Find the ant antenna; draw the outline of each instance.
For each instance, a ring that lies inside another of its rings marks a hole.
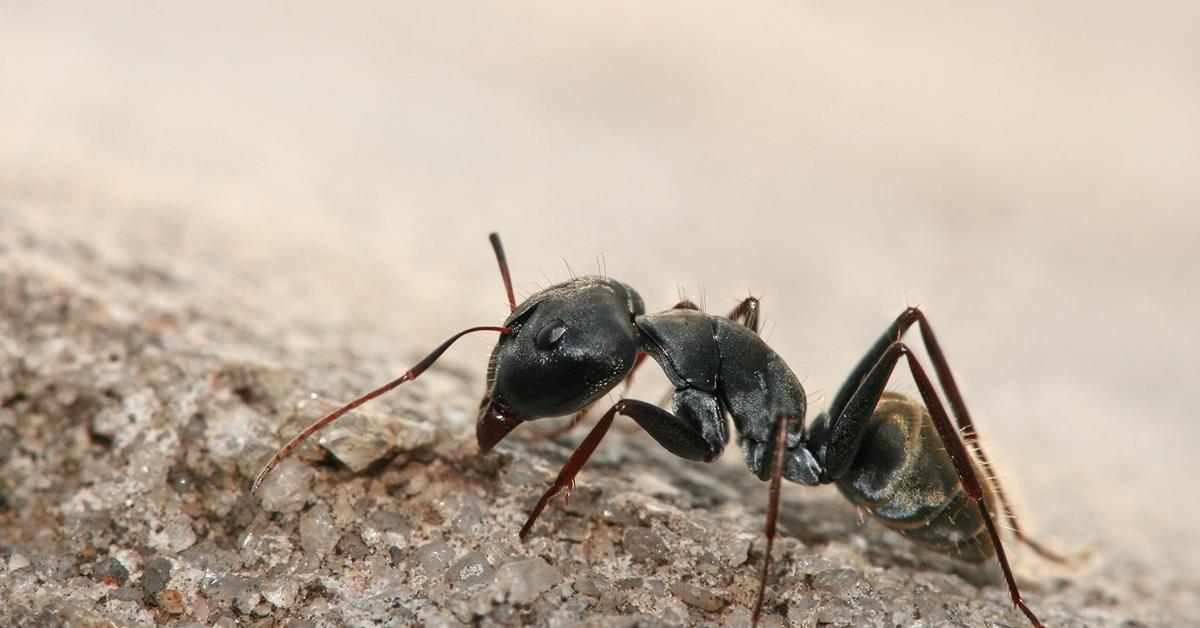
[[[415,379],[431,365],[456,341],[463,336],[473,332],[484,331],[495,331],[502,334],[510,333],[510,328],[504,327],[479,326],[466,329],[452,336],[400,377],[354,400],[322,418],[298,434],[274,455],[257,476],[251,488],[251,495],[256,494],[275,467],[290,455],[301,444],[319,430],[352,410],[408,381]],[[505,269],[501,252],[501,266]],[[498,251],[498,239],[494,239]]]
[[[505,253],[498,232],[494,232],[489,235],[489,239],[494,250],[505,287],[510,307],[510,312],[516,310],[516,302],[510,274]]]

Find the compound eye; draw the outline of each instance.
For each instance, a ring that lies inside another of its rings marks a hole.
[[[535,340],[535,344],[539,350],[549,350],[555,347],[563,338],[567,330],[565,322],[560,319],[556,319],[540,331]]]

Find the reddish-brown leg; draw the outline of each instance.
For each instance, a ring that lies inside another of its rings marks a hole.
[[[760,619],[765,597],[765,592],[771,565],[773,544],[776,533],[781,487],[784,453],[786,449],[788,417],[779,417],[777,421],[778,425],[775,436],[775,447],[769,493],[769,499],[766,526],[767,543],[763,563],[762,572],[752,619],[752,625],[756,627]]]
[[[1070,562],[1069,558],[1052,551],[1025,535],[1010,504],[1007,496],[991,468],[991,464],[983,449],[963,397],[930,324],[921,310],[911,306],[901,316],[901,320],[907,321],[906,328],[914,321],[918,323],[920,334],[952,413],[965,441],[974,447],[981,466],[985,473],[993,477],[992,485],[1003,511],[1003,515],[1012,531],[1015,538],[1024,543],[1045,559],[1061,563]]]
[[[615,416],[621,407],[621,401],[607,411],[561,469],[555,481],[539,500],[519,533],[519,537],[523,542],[551,499],[562,490],[566,489],[568,496],[574,485],[574,479],[595,450],[611,425]]]
[[[1023,600],[1012,572],[998,531],[986,502],[981,484],[971,460],[967,447],[959,431],[949,418],[932,383],[923,368],[910,349],[902,343],[896,342],[889,348],[888,353],[900,352],[905,356],[916,384],[940,438],[955,467],[958,478],[967,493],[975,502],[985,523],[1015,607],[1021,610],[1034,626],[1041,628],[1042,623]],[[889,359],[885,353],[884,360]]]
[[[698,423],[687,418],[675,415],[649,403],[632,399],[622,399],[612,406],[603,416],[564,465],[554,482],[539,500],[519,534],[523,541],[553,496],[565,490],[569,493],[573,488],[575,477],[590,457],[611,426],[615,416],[619,414],[631,418],[668,451],[687,460],[710,462],[720,454],[724,444],[714,444],[706,436]]]
[[[966,442],[975,449],[979,463],[984,472],[995,478],[990,462],[982,446],[964,399],[949,366],[948,362],[926,317],[919,308],[911,307],[902,312],[859,364],[831,405],[830,415],[836,417],[854,391],[882,354],[892,343],[900,341],[913,323],[917,322],[923,343],[929,355],[939,382],[945,395],[954,419]],[[1004,490],[998,480],[993,480],[992,487],[1003,511],[1003,516],[1017,539],[1027,545],[1042,557],[1055,562],[1068,562],[1072,560],[1052,551],[1025,535],[1017,519]]]

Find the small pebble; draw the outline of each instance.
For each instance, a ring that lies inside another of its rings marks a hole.
[[[11,573],[15,572],[30,566],[31,562],[28,557],[23,554],[15,553],[10,558],[8,562],[8,572]]]
[[[301,515],[299,529],[302,546],[306,552],[320,556],[326,555],[336,547],[340,536],[334,524],[328,508],[324,503],[318,503]]]
[[[726,602],[721,595],[706,588],[699,587],[683,582],[676,582],[671,587],[672,593],[688,605],[710,612],[716,612],[725,606]]]
[[[143,598],[143,593],[137,589],[126,587],[121,587],[109,591],[107,596],[109,600],[128,601],[135,601],[140,602]]]
[[[286,576],[268,581],[261,589],[261,593],[266,600],[277,608],[288,609],[294,604],[299,592],[299,583],[294,579]]]
[[[125,583],[130,575],[128,571],[117,559],[110,557],[106,557],[97,561],[93,570],[92,577],[97,580],[107,583],[121,585]]]
[[[450,546],[443,541],[433,541],[418,547],[416,551],[419,562],[428,577],[432,577],[443,572],[453,559],[454,551]]]
[[[206,597],[216,600],[236,600],[239,606],[244,606],[246,611],[252,609],[258,602],[259,579],[242,576],[230,573],[215,572],[211,570],[206,570],[200,582],[200,593]]]
[[[618,588],[627,590],[640,589],[644,583],[643,579],[639,577],[625,577],[617,580],[616,585]]]
[[[472,534],[476,525],[480,524],[485,507],[480,498],[473,493],[467,493],[463,500],[463,505],[459,513],[454,520],[454,529],[460,533],[467,535]]]
[[[815,575],[812,582],[814,588],[828,592],[832,597],[841,597],[854,592],[859,588],[866,585],[861,572],[851,568],[828,569]]]
[[[795,562],[797,570],[801,573],[807,575],[814,575],[829,570],[837,568],[837,565],[822,556],[813,554],[809,554],[801,557]]]
[[[380,510],[372,514],[360,528],[359,533],[362,540],[366,545],[373,548],[386,547],[398,547],[402,548],[407,546],[407,528],[402,518],[398,513]]]
[[[191,519],[183,514],[170,519],[160,530],[150,532],[149,545],[156,550],[168,553],[176,553],[186,550],[197,542],[197,537],[193,528]]]
[[[173,615],[183,614],[184,608],[183,598],[179,591],[172,589],[163,589],[154,596],[155,603],[158,608],[167,613]]]
[[[49,555],[45,556],[39,556],[37,560],[39,575],[48,580],[58,582],[65,581],[75,575],[78,570],[78,561],[74,556],[68,555],[60,555],[58,556]]]
[[[502,566],[498,578],[501,586],[508,590],[507,600],[513,604],[527,604],[562,581],[562,575],[542,558],[538,557],[531,559],[509,563]]]
[[[468,553],[448,569],[446,576],[451,583],[458,584],[468,587],[488,583],[495,577],[495,570],[488,561],[486,555],[482,552],[477,550]]]
[[[337,552],[346,559],[358,561],[364,559],[370,555],[370,551],[357,535],[344,535],[339,540],[337,546]]]
[[[360,472],[372,464],[388,455],[394,448],[393,442],[382,432],[360,426],[361,418],[351,416],[327,429],[320,437],[319,443],[352,471]]]
[[[743,564],[747,561],[751,544],[752,537],[748,535],[739,534],[727,543],[722,543],[717,549],[729,567],[737,567]]]
[[[666,562],[667,552],[665,544],[659,534],[647,528],[632,528],[626,532],[622,541],[623,546],[633,559],[638,562],[652,564],[662,564]]]
[[[595,579],[587,577],[578,577],[573,584],[574,590],[579,593],[594,598],[599,598],[601,594],[601,590],[598,583]]]
[[[305,506],[311,495],[311,485],[313,481],[313,471],[306,465],[294,458],[289,458],[280,463],[263,485],[260,492],[262,508],[269,512],[298,512]]]
[[[147,562],[144,571],[142,582],[143,590],[147,598],[152,598],[165,588],[171,577],[172,564],[170,560],[162,557],[157,557]]]

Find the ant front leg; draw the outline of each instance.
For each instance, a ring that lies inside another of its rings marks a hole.
[[[621,399],[606,412],[564,465],[554,482],[541,497],[519,533],[522,540],[526,538],[538,518],[555,495],[566,489],[568,495],[573,488],[575,478],[597,447],[618,414],[630,417],[668,451],[687,460],[709,462],[719,457],[728,439],[728,432],[722,409],[715,395],[694,389],[684,388],[677,391],[675,397],[675,414],[648,403],[631,399]]]

